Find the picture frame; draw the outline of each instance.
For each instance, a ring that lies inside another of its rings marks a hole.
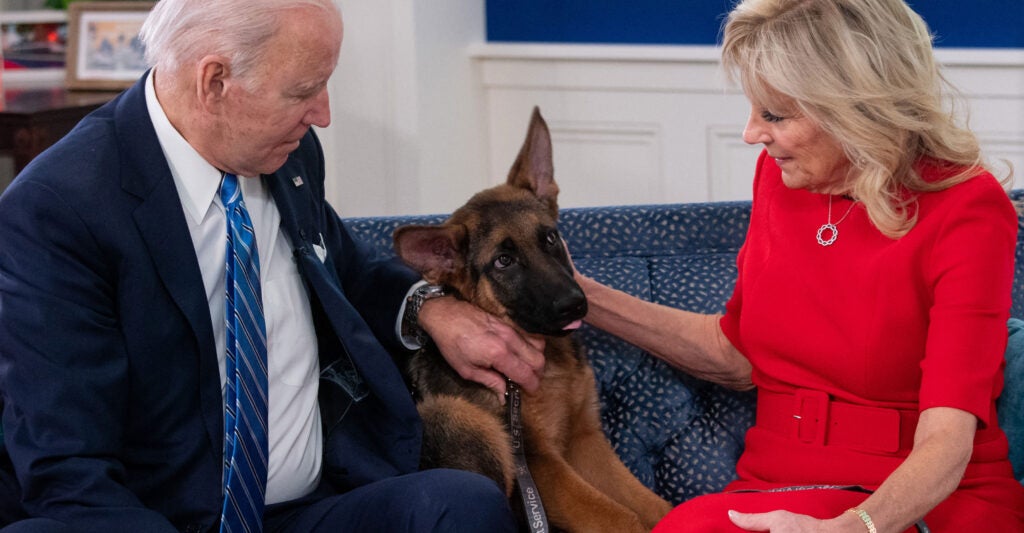
[[[68,6],[68,37],[65,84],[68,89],[91,90],[122,90],[131,86],[145,71],[147,67],[144,56],[144,49],[138,38],[139,31],[146,17],[156,2],[146,1],[75,1]]]
[[[28,87],[39,85],[59,85],[65,78],[66,39],[67,35],[67,13],[61,10],[31,10],[29,11],[0,11],[0,55],[3,59],[2,77],[4,86],[9,88]]]

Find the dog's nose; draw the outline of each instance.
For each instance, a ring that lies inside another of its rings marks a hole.
[[[559,318],[572,320],[582,318],[587,313],[587,301],[582,291],[575,290],[556,298],[553,304],[553,308]]]

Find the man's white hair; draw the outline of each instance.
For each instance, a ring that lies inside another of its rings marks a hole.
[[[164,72],[174,72],[184,66],[192,65],[209,54],[219,54],[227,57],[234,76],[251,81],[250,76],[265,52],[264,46],[279,28],[282,12],[298,8],[323,9],[328,16],[339,16],[339,10],[332,0],[160,0],[149,14],[140,31],[140,37],[145,46],[145,55],[148,65]]]

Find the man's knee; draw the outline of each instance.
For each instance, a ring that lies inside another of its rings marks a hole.
[[[438,523],[430,530],[439,531],[484,531],[495,532],[515,530],[515,522],[508,500],[503,491],[492,479],[476,474],[458,470],[437,469],[420,472],[426,479],[419,486],[418,496],[412,505],[418,507],[425,519],[429,516],[436,517]]]
[[[457,470],[431,469],[377,481],[341,494],[328,495],[297,505],[275,507],[267,518],[268,530],[298,533],[348,531],[382,531],[420,533],[500,533],[517,531],[516,522],[502,489],[493,480],[477,474]]]

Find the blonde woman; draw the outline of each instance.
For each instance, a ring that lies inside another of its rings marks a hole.
[[[684,371],[734,388],[758,388],[757,418],[737,467],[738,479],[722,493],[692,499],[670,513],[655,531],[779,531],[892,532],[911,530],[923,519],[933,531],[1024,531],[1024,488],[1013,478],[1006,437],[998,426],[994,405],[1002,387],[1001,367],[1007,336],[1017,219],[1003,186],[983,165],[975,135],[959,124],[944,98],[947,88],[934,61],[930,34],[922,19],[901,0],[746,0],[734,7],[724,29],[723,62],[752,103],[744,141],[766,147],[757,164],[750,229],[738,259],[739,277],[724,316],[699,315],[643,302],[580,276],[590,302],[589,322],[642,347]]]

